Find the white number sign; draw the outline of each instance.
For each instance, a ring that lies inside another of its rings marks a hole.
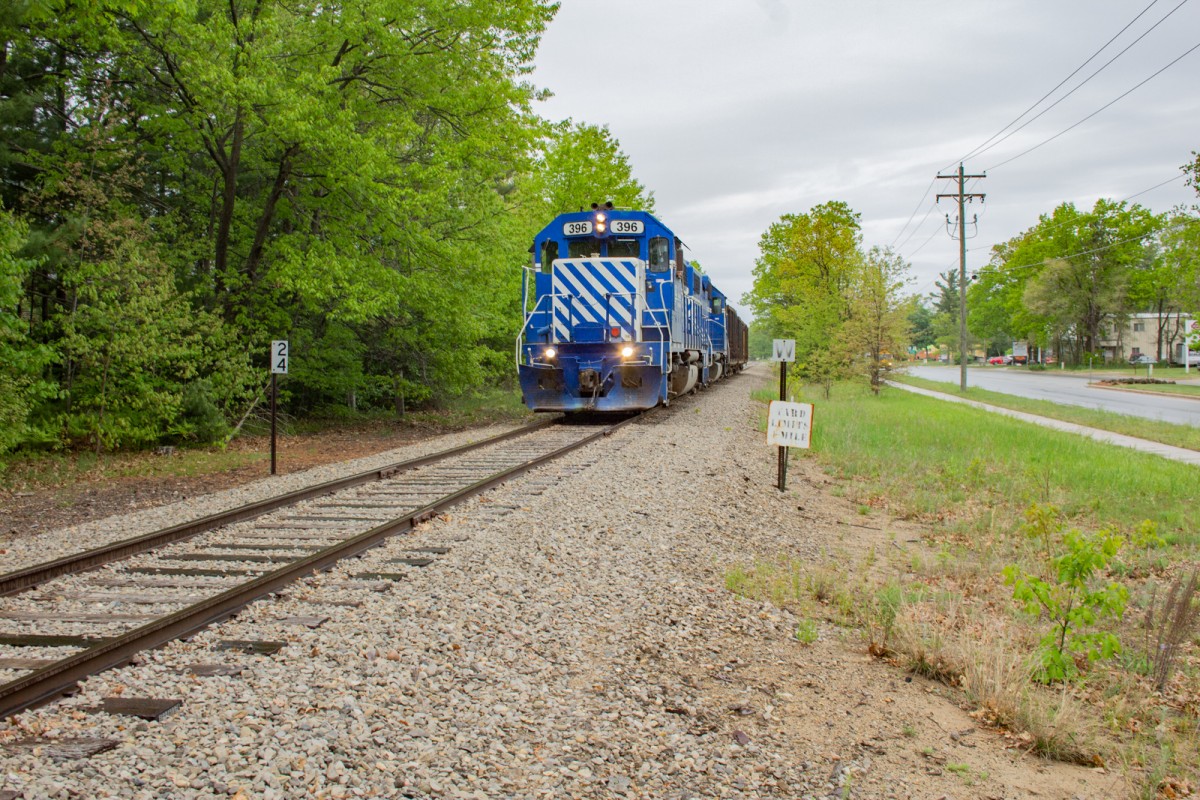
[[[271,344],[271,372],[279,374],[288,374],[289,345],[287,340],[274,340]]]
[[[776,339],[772,341],[774,343],[772,361],[785,362],[795,362],[795,340]]]
[[[611,232],[615,234],[640,234],[644,233],[644,222],[636,220],[613,220],[610,226]]]
[[[576,222],[568,222],[563,225],[563,234],[566,236],[575,236],[591,234],[593,230],[593,225],[591,221],[580,221]]]
[[[767,444],[786,447],[809,448],[810,444],[813,415],[813,404],[772,401],[769,407],[769,415],[767,433]]]

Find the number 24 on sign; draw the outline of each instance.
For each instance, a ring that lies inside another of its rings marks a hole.
[[[813,415],[813,404],[776,401],[771,401],[769,408],[767,439],[768,444],[789,447],[808,448],[810,444]]]

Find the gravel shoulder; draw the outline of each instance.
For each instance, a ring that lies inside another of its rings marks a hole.
[[[238,798],[344,797],[905,798],[1112,798],[1129,794],[1120,776],[1030,757],[1000,732],[980,728],[956,703],[955,693],[869,657],[860,634],[822,623],[817,641],[805,647],[794,636],[799,620],[790,613],[740,599],[723,588],[728,567],[783,555],[812,563],[864,564],[866,555],[914,532],[881,516],[864,517],[830,492],[832,482],[808,461],[793,462],[787,493],[774,489],[774,456],[756,427],[759,409],[748,393],[769,380],[765,367],[738,377],[466,504],[360,559],[256,604],[227,623],[145,655],[141,663],[93,678],[68,700],[0,724],[0,790],[17,789],[27,797]],[[183,698],[183,707],[160,723],[83,712],[111,694]],[[29,735],[111,737],[118,746],[85,760],[54,758],[43,750],[11,747]],[[434,563],[382,588],[350,580],[350,573],[378,569],[388,560],[425,546],[449,546]],[[208,513],[191,502],[71,531],[69,539],[109,529],[168,524],[171,515]],[[217,639],[287,640],[274,657],[212,651]],[[179,670],[196,661],[242,667],[239,676],[198,678]],[[315,629],[286,621],[296,615],[329,617]],[[273,493],[282,489],[276,479],[242,490]],[[36,538],[61,545],[66,533]]]

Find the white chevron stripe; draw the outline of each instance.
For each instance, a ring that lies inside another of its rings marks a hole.
[[[554,263],[551,286],[554,297],[552,301],[554,333],[557,340],[566,342],[570,337],[569,321],[602,324],[607,320],[608,325],[622,329],[621,339],[629,341],[636,337],[635,324],[638,316],[636,297],[641,262],[634,260],[582,259],[562,259]]]

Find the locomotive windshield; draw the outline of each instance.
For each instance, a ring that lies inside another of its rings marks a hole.
[[[620,258],[631,257],[636,259],[639,255],[639,241],[634,239],[619,239],[617,240],[609,240],[607,244],[607,254],[609,257]]]
[[[569,239],[568,244],[568,258],[583,258],[600,254],[600,244],[598,240],[590,238]]]

